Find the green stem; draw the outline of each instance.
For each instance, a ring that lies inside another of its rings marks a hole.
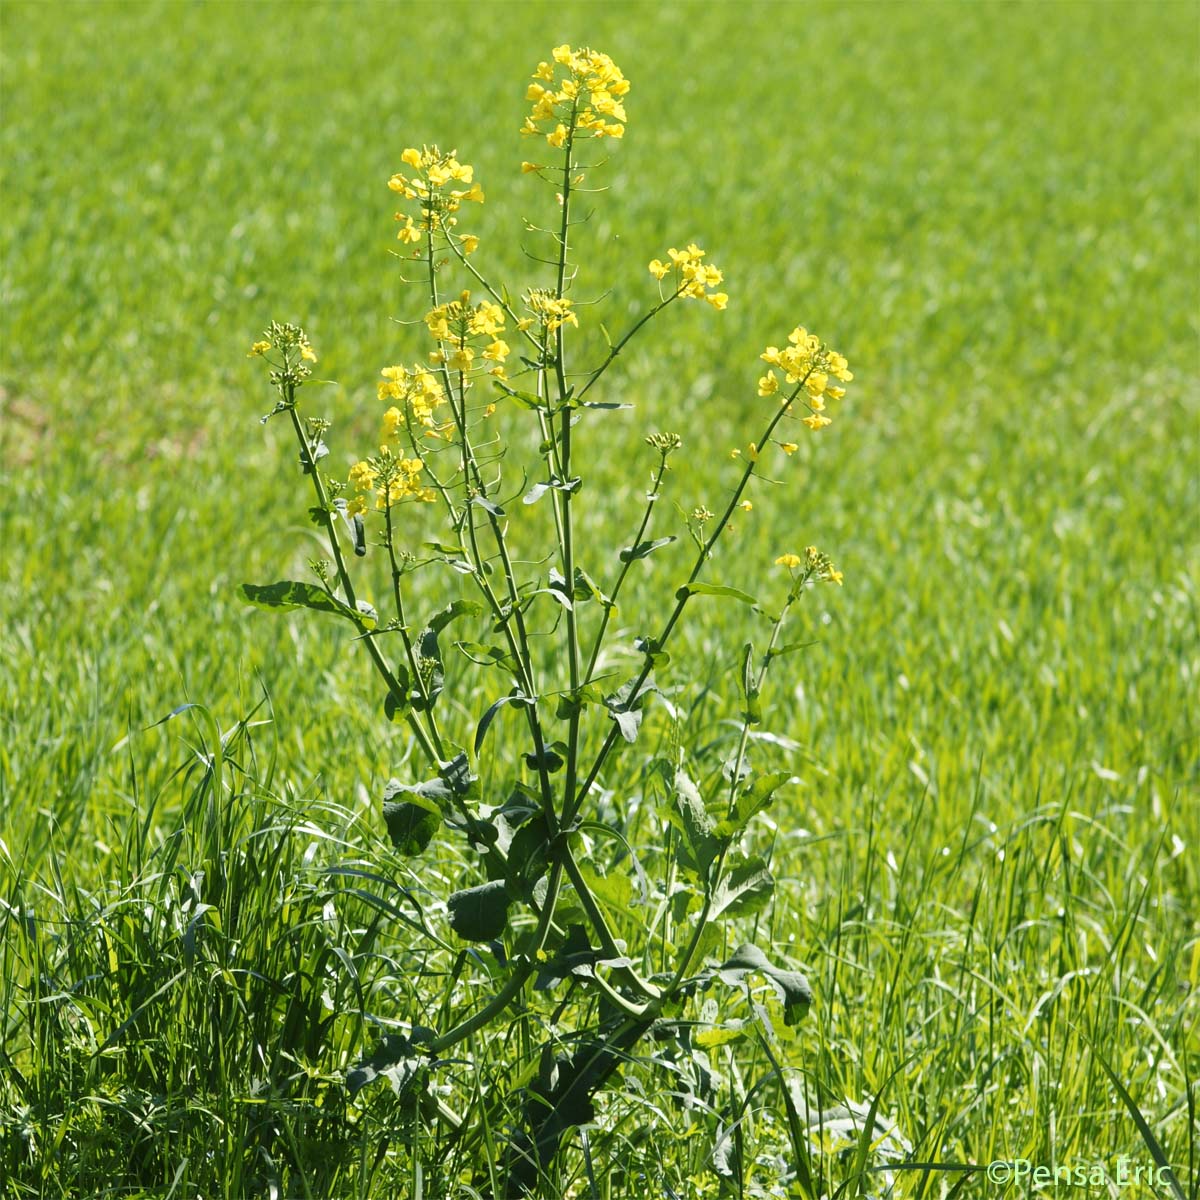
[[[567,874],[600,941],[603,952],[609,958],[623,957],[604,916],[581,873],[569,846],[564,844],[562,861]],[[644,980],[631,968],[619,968],[619,974],[631,985],[649,999],[657,999],[660,995],[659,988]]]
[[[575,573],[570,491],[565,488],[556,492],[561,515],[559,526],[564,580],[569,602],[566,613],[569,686],[573,697],[578,695],[580,684],[580,656],[578,628],[573,596]],[[573,144],[578,106],[577,98],[573,103],[564,152],[561,204],[562,209],[557,269],[556,296],[560,301],[564,297],[569,241],[569,221]],[[570,477],[572,410],[568,405],[565,363],[565,323],[561,319],[556,331],[555,369],[561,412],[561,477],[564,483]],[[577,783],[580,722],[580,705],[576,703],[571,706],[568,722],[567,754],[563,790],[564,808],[570,807]]]
[[[520,318],[503,296],[470,261],[459,245],[453,241],[449,234],[445,234],[445,244],[455,254],[459,261],[484,288],[510,319],[516,332],[520,333],[536,348],[541,348],[537,339],[529,329],[519,330]]]
[[[623,564],[611,593],[608,598],[610,602],[605,608],[597,634],[593,644],[584,678],[585,683],[591,681],[606,630],[616,605],[617,598],[627,575],[635,560],[631,558]],[[663,453],[640,525],[633,541],[635,547],[641,543],[647,530],[654,505],[658,497],[659,489],[667,467],[667,454]]]
[[[551,869],[545,898],[533,940],[533,947],[493,999],[472,1016],[423,1047],[431,1056],[440,1056],[447,1050],[487,1025],[518,995],[537,966],[539,952],[543,949],[552,924],[552,918],[561,884],[563,869],[561,863],[556,862]]]
[[[591,375],[578,394],[577,399],[581,399],[594,384],[637,332],[650,320],[682,294],[682,285],[673,294],[653,307],[640,319],[632,327],[618,342],[611,346],[607,357]]]
[[[717,541],[724,531],[755,469],[756,461],[747,461],[744,472],[712,534],[701,548],[686,583],[680,590],[676,604],[655,644],[656,651],[664,649],[686,606],[691,594],[687,589],[698,577]],[[563,818],[564,825],[568,825],[578,811],[602,769],[619,736],[619,728],[614,722],[595,760],[587,778],[574,797],[568,796]],[[766,447],[776,427],[786,414],[804,386],[807,374],[789,397],[781,403],[768,425],[758,444]],[[653,666],[652,656],[648,653],[630,693],[631,699],[636,699]]]
[[[713,866],[710,870],[705,893],[705,899],[691,938],[672,979],[663,992],[664,997],[671,997],[687,973],[707,924],[708,915],[711,910],[716,883],[720,878],[729,848],[728,842],[722,848]]]
[[[444,761],[446,757],[437,722],[432,710],[426,685],[421,673],[406,623],[401,587],[401,573],[395,553],[393,538],[392,506],[389,501],[385,509],[386,527],[386,542],[389,559],[394,599],[399,627],[411,678],[421,694],[426,718],[439,760]]]
[[[334,557],[339,580],[349,606],[357,610],[357,600],[341,548],[335,524],[317,462],[302,426],[296,407],[294,385],[289,385],[287,400],[294,430],[301,448],[302,459],[312,478],[316,496]],[[400,701],[406,698],[369,631],[360,623],[360,631],[366,635],[363,639],[374,664],[392,694]],[[441,761],[427,734],[410,710],[406,715],[406,720],[429,760],[440,768]]]
[[[443,385],[453,415],[460,444],[464,488],[467,492],[465,516],[475,568],[475,578],[509,644],[509,649],[521,671],[521,686],[532,703],[523,706],[539,764],[539,778],[545,815],[553,831],[557,829],[552,789],[546,764],[545,742],[536,708],[537,693],[527,632],[519,600],[519,593],[503,529],[495,513],[487,512],[492,534],[500,555],[509,597],[509,613],[505,615],[485,574],[476,536],[473,513],[469,493],[472,487],[486,500],[488,493],[471,445],[467,424],[465,375],[459,372],[459,398],[461,410],[455,405],[454,392],[445,360],[444,343],[438,339]],[[437,309],[439,301],[433,252],[433,240],[431,232],[428,239],[427,267],[431,307]],[[516,639],[513,634],[513,624],[516,628]]]

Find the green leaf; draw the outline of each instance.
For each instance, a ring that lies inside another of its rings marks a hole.
[[[569,720],[571,716],[589,706],[602,703],[604,698],[602,689],[595,683],[585,685],[576,691],[572,692],[568,691],[559,696],[555,715],[558,720]]]
[[[582,485],[582,477],[574,477],[565,481],[555,477],[549,480],[537,483],[523,496],[523,504],[532,505],[548,490],[558,490],[568,494],[575,494]]]
[[[521,407],[531,410],[540,410],[547,408],[547,401],[532,393],[509,387],[498,380],[494,380],[494,385],[512,399]]]
[[[682,586],[676,593],[676,599],[681,600],[691,595],[708,595],[732,598],[751,605],[757,605],[758,601],[755,597],[739,589],[730,586],[704,583],[693,583]]]
[[[741,1028],[734,1028],[723,1026],[718,1026],[696,1033],[693,1037],[694,1044],[705,1049],[710,1049],[740,1040],[745,1036],[745,1030]]]
[[[404,855],[417,855],[425,849],[440,826],[444,809],[458,796],[470,795],[476,781],[472,774],[465,754],[459,754],[456,758],[445,764],[436,778],[412,785],[391,778],[385,786],[383,812],[391,841]]]
[[[502,934],[507,924],[510,899],[503,881],[497,880],[455,892],[447,899],[451,929],[461,938],[470,942],[485,942],[494,940]]]
[[[478,601],[459,599],[434,615],[418,636],[418,651],[421,657],[434,663],[429,678],[426,682],[425,695],[415,685],[410,695],[410,700],[414,708],[421,712],[431,708],[443,689],[444,681],[444,666],[438,639],[440,632],[452,621],[463,616],[478,616],[482,611],[482,606]]]
[[[786,644],[784,646],[771,649],[767,654],[768,661],[812,646],[818,644],[815,640],[806,642],[798,642]]]
[[[510,894],[526,899],[531,896],[535,885],[547,870],[550,836],[544,814],[539,812],[520,827],[512,837],[508,849],[506,879]]]
[[[642,717],[642,708],[647,697],[652,693],[658,690],[648,677],[635,695],[633,690],[637,679],[630,679],[615,693],[605,697],[604,702],[624,739],[631,743],[636,741]]]
[[[717,825],[718,834],[725,837],[731,837],[740,833],[754,816],[768,806],[779,787],[795,779],[789,772],[771,772],[754,777],[746,787],[739,793],[727,818]]]
[[[718,970],[719,977],[729,985],[739,985],[750,972],[762,975],[770,981],[784,1006],[786,1025],[793,1025],[809,1010],[813,997],[811,988],[807,980],[800,972],[775,967],[763,952],[752,944],[743,944]]]
[[[347,1090],[352,1097],[364,1087],[380,1078],[388,1078],[397,1096],[407,1100],[413,1099],[419,1091],[423,1090],[428,1078],[429,1062],[409,1038],[398,1035],[386,1035],[373,1054],[348,1073],[346,1078]]]
[[[394,677],[400,689],[400,693],[389,691],[384,700],[384,709],[385,715],[389,721],[397,722],[405,717],[411,707],[409,700],[409,686],[410,680],[407,668],[404,663],[398,663],[394,671]]]
[[[612,908],[627,911],[634,899],[634,889],[633,882],[628,875],[618,871],[603,876],[593,867],[585,863],[581,863],[578,870],[593,895]]]
[[[666,813],[668,819],[680,833],[676,854],[680,866],[704,878],[723,845],[716,831],[697,786],[682,768],[677,771],[674,781],[675,807]]]
[[[299,454],[299,462],[305,475],[311,474],[315,465],[330,453],[328,446],[322,441],[317,441],[311,448],[311,458],[302,450]]]
[[[624,563],[634,561],[645,558],[656,550],[677,540],[674,534],[649,541],[644,541],[621,550],[619,556],[620,561]]]
[[[386,799],[383,808],[384,818],[392,844],[404,855],[411,856],[419,854],[425,850],[440,826],[442,818],[441,810],[437,803],[424,797],[415,796],[410,800],[396,802]],[[395,793],[391,787],[398,782],[392,779],[385,791],[385,798]],[[395,791],[407,790],[401,784]]]
[[[489,499],[481,495],[475,495],[470,498],[470,503],[483,509],[494,517],[503,517],[505,514],[503,508]]]
[[[744,645],[742,668],[742,688],[746,703],[745,718],[748,724],[759,724],[762,718],[759,696],[760,692],[753,668],[754,646],[749,642]]]
[[[611,601],[601,590],[589,574],[581,568],[575,567],[574,575],[573,599],[577,602],[583,602],[594,600],[606,605],[610,605]]]
[[[565,979],[573,975],[587,978],[591,975],[593,966],[599,957],[598,952],[591,946],[586,929],[580,924],[570,924],[567,935],[552,957],[543,962],[534,983],[535,990],[547,990],[555,987]]]
[[[657,639],[640,637],[635,639],[634,648],[648,657],[654,669],[662,668],[670,663],[671,657],[666,651],[662,650]]]
[[[240,593],[250,603],[262,608],[284,611],[300,608],[329,613],[347,618],[361,627],[368,618],[368,613],[377,620],[373,610],[368,604],[363,612],[357,611],[316,585],[292,581],[281,581],[268,585],[241,584]]]
[[[473,641],[457,641],[454,646],[476,665],[489,666],[499,666],[515,676],[520,675],[520,669],[516,660],[507,649],[496,646]]]
[[[558,741],[543,748],[543,752],[540,756],[534,752],[524,753],[523,760],[528,768],[532,771],[539,771],[543,768],[550,774],[554,773],[561,769],[565,763],[564,755],[568,749],[564,742]]]
[[[774,890],[774,881],[762,858],[755,856],[735,865],[720,881],[715,891],[709,915],[709,921],[725,920],[750,915],[761,910],[768,902]]]
[[[460,545],[443,543],[438,541],[426,541],[422,543],[423,546],[448,557],[457,557],[468,553],[467,548]]]
[[[486,710],[477,727],[474,743],[474,753],[478,755],[489,727],[501,708],[509,704],[513,704],[523,706],[531,703],[525,695],[517,694],[500,697]]]

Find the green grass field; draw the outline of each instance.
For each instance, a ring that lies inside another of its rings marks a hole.
[[[318,550],[287,429],[258,423],[273,399],[246,349],[271,318],[304,324],[320,354],[335,462],[349,467],[376,436],[378,369],[417,357],[421,299],[401,285],[387,181],[406,145],[456,145],[489,194],[473,221],[482,268],[517,285],[546,282],[521,220],[551,221],[548,190],[519,172],[525,80],[561,41],[607,50],[631,80],[628,135],[614,150],[581,240],[579,361],[595,361],[654,295],[645,262],[693,239],[725,270],[729,310],[680,305],[605,376],[604,397],[633,403],[584,427],[587,569],[605,577],[632,533],[649,466],[641,439],[658,428],[684,437],[671,494],[688,511],[733,482],[729,449],[748,439],[761,349],[804,323],[847,355],[857,378],[836,420],[763,485],[709,575],[745,586],[784,552],[816,542],[844,569],[845,587],[813,592],[792,633],[812,645],[770,679],[765,725],[799,749],[763,748],[802,780],[753,832],[780,884],[754,936],[808,972],[817,998],[784,1064],[824,1103],[874,1100],[923,1162],[1151,1165],[1159,1152],[1192,1197],[1200,1179],[1200,773],[1198,749],[1200,7],[1193,3],[927,4],[25,4],[1,3],[0,710],[0,1192],[15,1197],[468,1196],[479,1156],[423,1164],[385,1087],[348,1101],[340,1083],[390,1021],[414,1019],[413,932],[363,897],[405,882],[433,890],[462,872],[451,841],[404,862],[386,844],[377,797],[410,751],[349,636],[334,624],[248,610],[236,585],[294,576]],[[712,1105],[674,1106],[653,1063],[632,1067],[593,1130],[563,1158],[560,1192],[582,1197],[782,1195],[787,1123],[761,1058],[740,1067],[714,1048]],[[666,679],[697,743],[725,745],[739,697],[724,685],[762,621],[737,604],[691,626]],[[526,1028],[469,1050],[490,1067],[453,1078],[447,1097],[459,1106],[533,1054]],[[647,846],[658,838],[630,755],[603,780],[607,804]],[[906,1172],[895,1196],[1002,1195],[980,1175]],[[484,958],[435,995],[432,1026],[488,994]],[[676,560],[663,554],[619,614],[631,640]],[[848,1164],[832,1152],[821,1159],[825,1194],[855,1195]],[[736,1168],[714,1172],[713,1141],[736,1125]],[[458,692],[464,730],[495,695]],[[226,736],[224,772],[210,770],[216,727]],[[497,773],[518,748],[497,729]],[[188,700],[201,710],[155,725]]]

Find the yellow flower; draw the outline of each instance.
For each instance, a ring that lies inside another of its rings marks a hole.
[[[713,307],[718,310],[724,310],[727,306],[729,296],[725,293],[710,293],[703,298]]]
[[[370,490],[378,473],[365,461],[360,461],[351,468],[349,475],[349,481],[356,491],[363,492]]]
[[[624,133],[625,109],[619,98],[629,93],[629,83],[608,55],[585,48],[575,50],[565,44],[553,50],[552,62],[540,62],[534,74],[534,81],[526,88],[526,98],[533,106],[522,128],[523,133],[543,133],[550,145],[560,149],[572,135],[587,133],[594,137],[621,138]],[[540,128],[545,121],[556,127],[549,132]]]
[[[253,343],[250,351],[247,357],[263,356],[271,347],[270,341],[261,340]]]
[[[798,445],[796,443],[784,442],[779,444],[785,453],[789,456],[793,454],[798,449]]]
[[[497,339],[489,344],[483,352],[483,358],[493,361],[501,362],[507,357],[510,352],[510,348],[503,340]]]
[[[789,569],[796,569],[802,565],[801,557],[793,553],[786,553],[776,558],[775,565],[781,565]]]
[[[405,149],[401,156],[401,161],[415,169],[420,169],[422,165],[422,157],[420,151],[411,147]]]
[[[301,358],[308,361],[314,362],[318,361],[317,356],[311,345],[306,341],[302,341],[300,344]]]
[[[383,414],[382,437],[385,442],[393,440],[403,420],[403,415],[398,407],[393,406]]]
[[[758,458],[758,449],[755,443],[751,442],[747,449],[747,456],[751,462],[757,462]]]
[[[739,506],[743,511],[748,512],[752,511],[753,505],[750,500],[746,499],[746,500],[741,501]]]
[[[841,587],[843,582],[843,573],[839,570],[830,567],[825,578]]]
[[[774,393],[778,390],[778,380],[773,372],[769,371],[766,375],[759,379],[758,384],[758,395],[763,397],[768,396]]]
[[[466,372],[470,370],[474,357],[474,352],[472,348],[467,346],[461,346],[449,357],[449,366],[461,372]]]
[[[405,217],[405,223],[398,232],[397,236],[400,241],[407,243],[414,243],[420,240],[421,234],[414,224],[411,217]],[[401,215],[397,214],[397,220]]]
[[[460,244],[464,254],[469,255],[473,253],[478,247],[479,243],[479,238],[474,235],[464,235],[460,240]]]
[[[541,169],[539,165],[528,161],[523,161],[521,164],[522,173],[530,173],[535,172]]]
[[[804,424],[814,431],[822,428],[832,423],[831,419],[819,413],[815,413],[802,419]]]
[[[671,268],[657,259],[653,259],[650,263],[648,268],[650,272],[655,278],[660,280],[668,274]]]

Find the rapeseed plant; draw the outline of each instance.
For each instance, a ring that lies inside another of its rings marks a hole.
[[[586,145],[625,136],[630,83],[607,54],[562,45],[534,71],[522,133],[545,140],[549,161],[520,165],[556,189],[551,280],[517,290],[502,286],[477,265],[481,239],[458,228],[464,205],[486,201],[473,167],[436,146],[408,147],[387,186],[399,197],[400,257],[421,271],[423,340],[410,363],[382,367],[376,393],[381,410],[378,443],[340,478],[326,471],[328,420],[300,412],[315,352],[301,328],[273,323],[250,352],[268,360],[277,413],[289,417],[316,500],[309,513],[328,539],[333,563],[314,563],[315,583],[285,582],[243,589],[246,599],[269,608],[312,608],[352,622],[382,681],[386,716],[406,725],[427,765],[427,779],[390,781],[380,801],[388,834],[401,854],[420,855],[443,829],[454,830],[478,857],[482,879],[446,899],[448,929],[464,943],[488,946],[496,964],[494,995],[457,1023],[429,1025],[420,1014],[398,1014],[409,1032],[391,1036],[347,1080],[352,1093],[386,1073],[433,1145],[470,1146],[479,1157],[474,1182],[498,1195],[526,1194],[549,1176],[566,1135],[589,1120],[624,1060],[651,1030],[691,1053],[694,1023],[712,1027],[711,1046],[735,1042],[751,1033],[778,1040],[811,1003],[806,980],[749,945],[716,962],[714,930],[762,909],[775,887],[766,861],[747,850],[747,826],[792,778],[790,770],[754,771],[749,763],[750,736],[763,717],[759,698],[772,661],[796,647],[778,645],[789,611],[816,582],[842,583],[842,574],[817,547],[778,555],[790,583],[772,612],[766,651],[744,646],[739,680],[744,704],[736,748],[715,779],[695,782],[698,748],[685,745],[677,725],[668,755],[650,758],[645,774],[671,838],[656,878],[639,878],[644,905],[621,904],[614,873],[597,870],[589,846],[624,834],[596,806],[607,764],[638,741],[676,632],[696,597],[760,606],[746,590],[703,578],[734,515],[755,510],[746,490],[770,446],[791,457],[799,443],[779,438],[789,423],[819,433],[852,377],[846,358],[800,325],[759,355],[769,368],[756,383],[760,427],[754,440],[731,454],[741,471],[721,503],[694,505],[681,526],[694,544],[656,624],[634,642],[635,661],[618,679],[604,655],[612,618],[631,570],[679,538],[652,529],[681,435],[666,431],[646,435],[655,462],[644,512],[606,591],[595,546],[579,546],[577,509],[585,497],[574,445],[603,409],[625,405],[585,399],[628,343],[677,300],[701,300],[719,313],[730,304],[724,273],[694,241],[648,263],[659,294],[594,369],[581,372],[571,362],[571,336],[581,317],[570,291],[578,272],[570,242],[572,194],[596,164],[583,160]],[[490,1030],[504,1028],[516,1003],[538,1014],[525,1075],[460,1115],[434,1096],[432,1082],[457,1056],[478,1054]],[[467,723],[467,706],[438,703],[448,683],[440,635],[453,622],[475,622],[479,632],[455,646],[490,679],[494,700]],[[512,708],[526,738],[521,768],[496,804],[482,794],[480,778],[503,774],[504,763],[488,763],[488,732],[503,709]],[[474,590],[418,623],[409,620],[415,572],[449,568]],[[358,596],[345,545],[360,559],[373,550],[385,555],[392,610],[384,615]],[[505,476],[512,431],[523,416],[538,432],[537,480],[514,489]],[[744,1021],[700,1017],[702,994],[721,983],[752,996],[747,978],[765,980]],[[529,509],[545,498],[552,508],[550,547],[516,545],[535,528]],[[415,543],[411,504],[440,514],[441,538]],[[511,1128],[496,1162],[489,1158],[493,1127]],[[548,639],[557,649],[549,666],[531,647]],[[445,281],[459,273],[467,284],[445,299]]]

